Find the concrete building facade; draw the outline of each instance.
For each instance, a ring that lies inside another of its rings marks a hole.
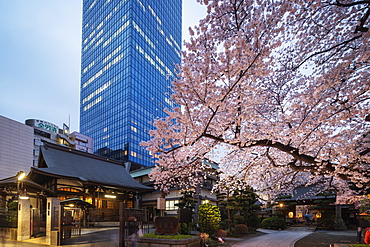
[[[5,178],[16,175],[20,171],[29,172],[33,162],[33,145],[34,129],[31,127],[24,124],[0,115],[0,179]]]
[[[90,153],[93,153],[93,139],[90,137],[77,132],[69,133],[69,127],[65,124],[63,124],[63,129],[54,124],[43,120],[35,119],[27,119],[24,124],[3,116],[0,116],[0,179],[7,178],[15,175],[21,171],[28,173],[32,167],[37,167],[39,158],[40,147],[46,142],[65,146],[71,148]]]
[[[60,128],[56,125],[52,123],[43,120],[35,119],[29,119],[25,121],[26,125],[30,126],[34,128],[33,163],[32,167],[37,167],[39,156],[39,152],[40,148],[43,144],[43,142],[47,142],[55,144],[59,144],[68,147],[82,151],[93,153],[93,140],[92,138],[77,132],[70,134],[69,127],[65,124],[63,124],[63,128]]]

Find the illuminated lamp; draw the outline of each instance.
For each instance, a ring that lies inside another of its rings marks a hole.
[[[26,176],[26,174],[25,173],[21,171],[21,173],[20,171],[17,175],[17,180],[23,180]]]
[[[293,212],[289,212],[288,215],[289,218],[293,218],[294,217],[294,213]]]
[[[321,212],[317,212],[316,214],[316,218],[321,218],[322,216]]]
[[[117,197],[114,195],[105,195],[106,198],[111,198],[115,199]]]

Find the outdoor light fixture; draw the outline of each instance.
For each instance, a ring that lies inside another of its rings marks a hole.
[[[106,198],[111,198],[115,199],[117,197],[114,195],[105,195]]]
[[[28,196],[19,196],[19,199],[26,200],[30,199],[29,198]]]
[[[321,218],[322,216],[323,215],[319,212],[316,213],[316,218]]]
[[[279,207],[284,207],[284,205],[285,204],[281,203],[280,202]]]
[[[19,171],[16,176],[17,178],[16,184],[17,186],[17,193],[20,197],[21,194],[21,192],[20,188],[21,190],[22,181],[26,176],[26,175],[23,171]],[[26,197],[26,193],[25,191],[23,197]],[[19,197],[19,199],[23,199],[21,198]],[[29,199],[27,198],[29,197],[25,198],[25,199]]]
[[[22,171],[20,171],[17,175],[17,180],[23,180],[26,176],[26,174]]]
[[[293,212],[289,212],[288,215],[289,218],[293,218],[294,217],[294,213]]]

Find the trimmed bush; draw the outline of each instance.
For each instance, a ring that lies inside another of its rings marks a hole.
[[[251,232],[255,232],[257,228],[259,228],[261,225],[261,220],[256,214],[252,214],[252,216],[251,214],[246,222],[245,222],[249,229],[247,229]]]
[[[220,226],[221,217],[219,208],[209,203],[206,203],[199,206],[198,215],[199,219],[198,220],[201,231],[210,235],[212,235],[216,233]]]
[[[194,223],[179,223],[179,234],[188,235],[189,235],[192,230],[196,230],[194,229],[196,228]]]
[[[227,234],[225,230],[219,229],[218,231],[217,229],[216,236],[219,237],[224,238],[228,235]]]
[[[261,222],[262,228],[273,229],[277,230],[278,229],[285,229],[286,225],[285,224],[285,219],[282,218],[277,216],[273,216],[262,220],[262,224]]]
[[[235,225],[234,232],[237,235],[247,235],[249,231],[248,226],[244,224],[237,224],[239,225]]]

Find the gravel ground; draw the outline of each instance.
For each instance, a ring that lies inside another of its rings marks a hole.
[[[352,230],[338,231],[325,231],[317,230],[311,234],[299,240],[295,243],[294,247],[329,247],[331,243],[332,244],[336,243],[341,244],[355,244],[357,240],[357,235],[356,231]]]

